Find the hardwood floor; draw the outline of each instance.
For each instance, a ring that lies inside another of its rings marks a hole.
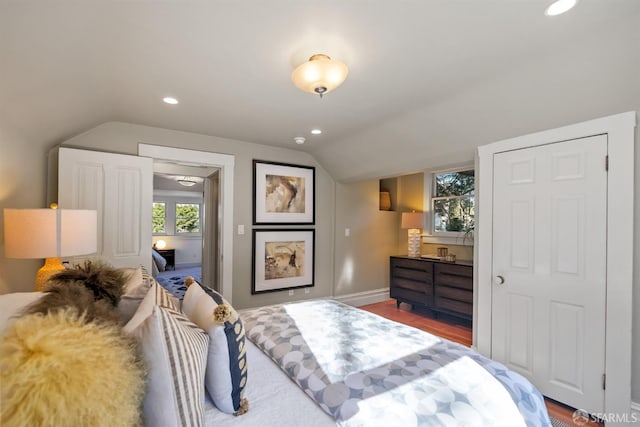
[[[448,318],[436,319],[431,315],[426,312],[418,310],[411,310],[409,304],[402,304],[397,309],[395,300],[389,300],[379,303],[361,306],[359,308],[376,314],[389,319],[414,327],[467,346],[471,346],[472,340],[472,331],[468,324],[463,321],[459,321],[454,318]],[[592,426],[605,425],[591,422],[587,424],[577,424],[573,422],[572,416],[575,409],[549,399],[545,398],[545,401],[549,414],[553,417],[571,426],[586,425]]]

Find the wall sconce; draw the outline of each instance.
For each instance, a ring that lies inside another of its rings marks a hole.
[[[401,229],[408,229],[408,257],[420,257],[420,247],[421,243],[420,234],[420,230],[423,226],[424,222],[424,214],[420,212],[403,212],[402,214]]]
[[[58,209],[53,207],[49,209],[4,209],[5,254],[7,258],[28,259],[46,258],[45,265],[38,270],[35,286],[35,291],[42,291],[50,276],[66,268],[61,263],[61,257],[67,257],[91,254],[97,252],[97,212],[93,210]]]

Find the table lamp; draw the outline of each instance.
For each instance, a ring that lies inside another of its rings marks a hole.
[[[423,213],[414,211],[412,212],[403,212],[402,215],[401,228],[408,229],[408,257],[420,257],[420,229],[423,227],[424,217]]]
[[[97,252],[97,212],[93,210],[58,209],[54,207],[50,209],[4,209],[5,256],[9,258],[32,259],[45,258],[45,265],[39,269],[36,277],[35,290],[40,291],[44,290],[44,286],[50,276],[64,269],[60,258],[74,256],[91,254]]]

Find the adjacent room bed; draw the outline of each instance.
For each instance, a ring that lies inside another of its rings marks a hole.
[[[201,265],[182,267],[174,265],[168,269],[167,261],[159,252],[154,249],[152,251],[152,275],[161,285],[177,298],[182,299],[187,288],[184,284],[184,280],[188,277],[193,277],[197,280],[201,280]]]

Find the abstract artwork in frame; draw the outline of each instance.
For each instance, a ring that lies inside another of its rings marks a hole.
[[[291,224],[310,225],[315,224],[315,167],[295,165],[282,163],[253,160],[253,170],[254,178],[253,195],[254,199],[253,208],[253,225],[261,225]]]
[[[253,229],[253,265],[252,294],[256,294],[298,288],[314,286],[314,256],[315,230],[311,229],[270,229],[266,230]]]

